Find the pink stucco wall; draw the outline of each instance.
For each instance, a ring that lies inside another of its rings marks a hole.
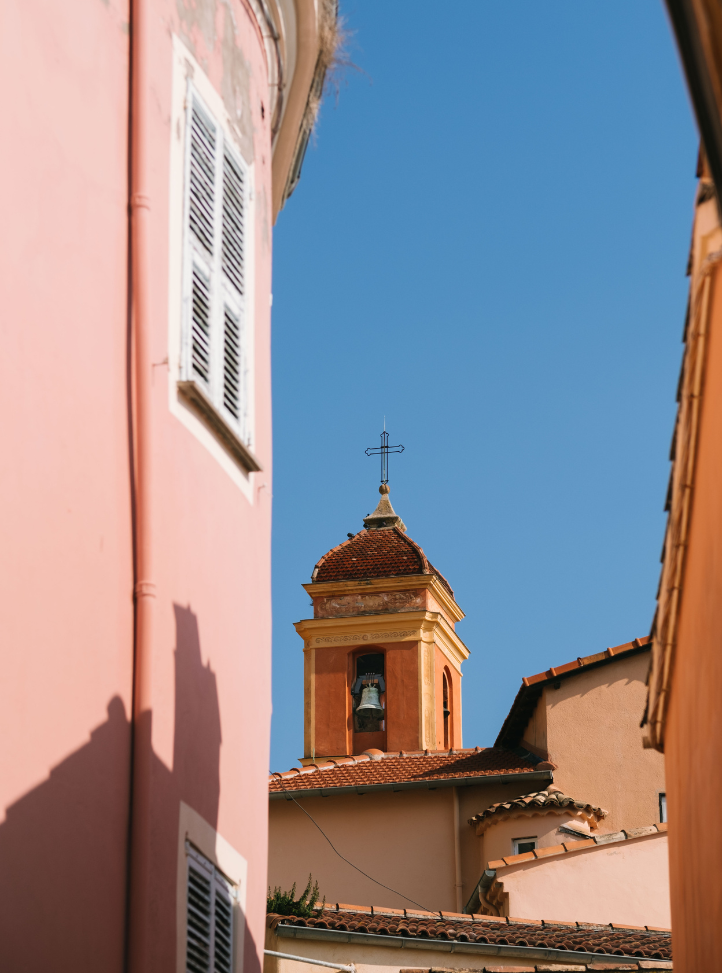
[[[621,924],[667,928],[671,926],[667,835],[659,834],[617,842],[508,866],[497,870],[497,881],[502,882],[509,900],[504,914],[522,918]]]
[[[123,962],[128,839],[130,726],[133,666],[133,544],[129,440],[128,251],[129,10],[127,0],[80,0],[72,5],[41,0],[8,5],[0,37],[5,103],[4,204],[2,251],[4,377],[0,391],[4,428],[1,458],[3,651],[1,790],[5,817],[0,826],[0,933],[4,967],[15,970],[121,970]],[[248,862],[246,970],[260,969],[266,885],[266,784],[270,711],[270,559],[271,431],[269,358],[271,250],[269,113],[260,114],[268,83],[265,55],[251,11],[242,0],[143,0],[152,7],[150,167],[151,258],[152,426],[155,445],[152,520],[156,594],[151,645],[152,705],[138,725],[136,746],[152,748],[153,772],[150,807],[153,945],[146,969],[175,971],[178,828],[181,800],[192,807]],[[213,455],[168,409],[170,162],[173,33],[183,39],[228,104],[242,97],[255,179],[255,452],[263,467],[244,494]]]

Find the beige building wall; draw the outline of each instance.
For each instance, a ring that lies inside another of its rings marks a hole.
[[[481,842],[468,820],[491,804],[545,787],[549,781],[524,779],[507,784],[493,783],[461,787],[377,792],[299,799],[341,854],[383,884],[411,897],[430,911],[462,911],[478,882],[486,863],[482,861]],[[340,859],[305,814],[291,800],[270,800],[268,885],[288,890],[295,881],[302,890],[311,872],[327,901],[359,905],[377,904],[397,908],[410,908],[409,901],[375,884]]]
[[[433,968],[468,972],[470,968],[477,970],[492,966],[495,970],[509,968],[510,973],[520,970],[523,961],[519,955],[513,956],[459,952],[441,952],[434,949],[408,948],[387,947],[375,945],[363,945],[359,943],[329,942],[307,939],[300,940],[276,936],[272,930],[267,930],[265,948],[278,952],[307,957],[341,965],[355,965],[357,973],[399,973],[403,969],[429,970]],[[318,973],[323,967],[265,955],[264,973]],[[556,958],[552,969],[562,971],[568,966],[572,970],[580,970],[578,957],[570,952],[568,964]],[[613,957],[602,957],[609,962]]]
[[[520,815],[512,819],[502,819],[492,825],[477,839],[480,843],[481,860],[485,868],[488,862],[514,855],[513,843],[516,838],[535,838],[537,848],[541,849],[575,841],[573,836],[557,831],[561,825],[569,826],[571,822],[577,822],[581,820],[568,812],[560,811],[560,813],[540,815]],[[580,834],[580,840],[596,834],[600,834],[608,830],[603,823],[598,828],[586,834]]]
[[[515,864],[497,870],[497,881],[502,882],[507,899],[503,913],[519,918],[554,920],[564,922],[574,921],[603,924],[610,923],[642,926],[647,925],[667,929],[671,926],[667,833],[653,835],[566,853],[558,856]]]
[[[522,739],[522,745],[548,756],[555,765],[554,783],[571,797],[607,809],[610,813],[604,821],[604,831],[648,826],[659,822],[659,794],[665,792],[664,759],[659,752],[643,749],[640,722],[646,702],[646,680],[650,654],[645,652],[560,679],[555,690],[553,682],[545,686]]]

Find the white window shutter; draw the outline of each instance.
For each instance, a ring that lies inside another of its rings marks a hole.
[[[214,865],[192,847],[187,845],[188,878],[187,901],[186,973],[233,973],[233,890],[230,884]]]
[[[213,254],[214,234],[216,163],[216,128],[194,99],[191,116],[190,161],[190,198],[189,213],[190,227],[196,238],[211,256]]]
[[[212,946],[212,879],[189,858],[188,865],[186,966],[188,973],[209,973],[211,968]]]
[[[222,268],[233,287],[237,290],[241,297],[244,293],[244,234],[245,180],[241,167],[226,148],[223,161],[222,241]]]
[[[203,406],[214,409],[245,446],[251,446],[251,429],[249,327],[246,304],[247,223],[250,180],[248,168],[223,128],[206,108],[191,84],[189,88],[187,151],[185,309],[182,369],[182,381],[201,388]]]
[[[210,281],[200,268],[194,265],[192,273],[191,346],[191,363],[193,376],[200,379],[206,386],[210,384],[211,370],[211,296]]]
[[[214,903],[214,936],[213,973],[232,973],[233,963],[233,902],[228,885],[216,870],[215,874]]]
[[[224,310],[223,380],[223,404],[237,422],[242,420],[241,412],[243,393],[242,383],[243,379],[243,355],[241,323],[239,317],[227,306]]]

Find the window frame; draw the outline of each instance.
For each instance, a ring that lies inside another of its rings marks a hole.
[[[224,119],[214,112],[193,81],[188,78],[184,103],[182,280],[179,371],[177,384],[180,392],[216,435],[226,449],[247,473],[260,471],[261,467],[253,452],[255,432],[254,326],[251,301],[249,297],[254,269],[252,208],[254,199],[252,166],[247,163],[235,144]],[[215,130],[213,186],[213,252],[209,253],[191,227],[191,169],[194,107]],[[227,154],[242,175],[243,255],[244,292],[239,291],[223,267],[224,181],[224,162]],[[209,377],[207,382],[194,370],[192,357],[194,277],[195,270],[201,273],[209,283]],[[225,402],[224,374],[227,309],[237,322],[240,333],[240,388],[239,418],[235,417]]]
[[[659,792],[659,823],[667,823],[667,813],[666,792]]]
[[[517,855],[527,853],[519,851],[519,845],[522,844],[534,843],[534,850],[537,849],[538,836],[527,836],[529,837],[512,838],[513,855]]]

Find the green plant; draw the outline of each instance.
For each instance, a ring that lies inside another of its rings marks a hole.
[[[285,892],[278,886],[272,892],[269,886],[267,900],[267,912],[282,915],[290,915],[302,917],[311,917],[315,911],[319,911],[325,906],[325,895],[321,906],[317,909],[315,908],[319,898],[319,889],[318,882],[314,883],[310,873],[308,882],[305,889],[298,899],[295,899],[296,889],[296,882],[289,891]]]

